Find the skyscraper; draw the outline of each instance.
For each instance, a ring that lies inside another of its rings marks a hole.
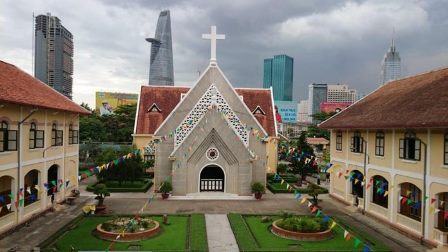
[[[72,99],[73,67],[73,36],[61,23],[59,18],[47,13],[47,15],[38,15],[35,20],[35,77],[53,88],[70,99]]]
[[[160,13],[154,38],[148,38],[145,40],[151,43],[150,67],[149,80],[149,84],[158,85],[168,85],[173,86],[174,84],[173,61],[172,46],[171,23],[170,18],[170,10],[165,10]]]
[[[396,49],[395,44],[393,38],[392,41],[391,45],[389,49],[386,53],[383,60],[382,65],[381,76],[381,80],[382,84],[384,84],[390,81],[395,80],[401,78],[401,57],[400,59],[399,53]]]
[[[312,115],[313,115],[320,112],[320,104],[327,101],[327,84],[322,84],[314,83],[309,85],[308,107],[308,111],[309,121],[311,121],[316,124],[316,120],[312,119]]]
[[[274,58],[269,58],[264,60],[264,70],[263,87],[266,88],[273,87],[274,100],[279,101],[292,101],[293,85],[293,74],[294,60],[293,58],[283,54],[284,55],[275,55]]]

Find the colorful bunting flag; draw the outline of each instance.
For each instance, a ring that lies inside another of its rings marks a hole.
[[[305,197],[301,199],[303,200],[300,201],[300,204],[306,203],[305,202],[307,199]]]
[[[332,225],[331,223],[330,229],[333,229],[336,225],[337,224],[333,219]]]
[[[357,248],[361,243],[361,241],[357,238],[355,238],[354,243],[354,247]]]
[[[301,198],[301,194],[300,193],[296,193],[295,196],[296,201],[297,200]]]
[[[325,217],[324,215],[323,222],[328,222],[330,219],[330,217],[326,215]]]

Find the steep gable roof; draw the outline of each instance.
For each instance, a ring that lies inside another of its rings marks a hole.
[[[189,87],[155,86],[141,86],[140,101],[138,111],[138,117],[136,123],[136,134],[153,134],[160,125],[162,121],[166,119],[171,112],[181,100],[181,94],[187,93],[190,89]],[[235,88],[235,90],[239,95],[243,96],[243,101],[251,111],[255,110],[258,105],[266,112],[265,121],[263,118],[257,117],[256,118],[268,134],[270,136],[275,136],[275,118],[273,114],[273,107],[270,89],[257,89]],[[155,102],[161,111],[161,120],[155,117],[159,115],[147,113],[147,108]]]
[[[426,73],[409,77],[388,83],[336,115],[320,124],[319,127],[329,129],[366,129],[395,128],[427,128],[448,127],[448,68],[444,68]]]
[[[90,114],[90,112],[83,108],[41,81],[33,77],[17,67],[13,65],[0,60],[0,102],[4,102],[52,109],[83,114]]]

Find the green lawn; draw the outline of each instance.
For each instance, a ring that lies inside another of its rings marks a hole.
[[[271,222],[263,223],[261,221],[261,216],[255,216],[235,214],[229,214],[228,217],[233,229],[233,230],[241,251],[363,251],[364,246],[364,242],[368,240],[372,244],[368,247],[374,251],[389,251],[386,246],[379,244],[372,238],[365,234],[355,233],[355,237],[359,238],[362,242],[357,249],[354,246],[354,239],[346,241],[343,236],[344,230],[337,225],[333,230],[334,236],[330,240],[322,241],[296,241],[279,237],[271,233],[270,228]],[[274,220],[280,218],[277,216],[273,216]]]
[[[205,216],[202,214],[192,214],[190,220],[190,250],[193,251],[208,251],[208,244],[207,240],[206,229]]]
[[[128,250],[129,245],[139,245],[141,250],[163,251],[167,250],[176,251],[207,251],[207,242],[205,232],[205,223],[203,215],[198,214],[191,217],[179,215],[177,216],[168,215],[169,225],[162,224],[162,216],[151,216],[154,219],[160,222],[162,230],[160,234],[152,238],[143,241],[135,242],[116,242],[113,246],[113,250]],[[96,250],[105,251],[111,243],[110,241],[105,241],[97,238],[93,235],[93,231],[97,225],[113,217],[108,217],[87,217],[83,218],[77,223],[71,224],[74,228],[63,233],[49,246],[41,251],[54,251],[50,248],[54,248],[58,251],[70,251],[71,246],[76,250]],[[188,236],[188,229],[192,231]]]

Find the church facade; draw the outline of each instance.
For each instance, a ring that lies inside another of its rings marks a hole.
[[[216,63],[210,65],[193,87],[142,86],[136,118],[134,137],[134,143],[141,151],[146,159],[154,159],[154,181],[157,188],[165,179],[173,182],[173,196],[183,196],[211,191],[240,196],[251,195],[251,184],[257,182],[266,183],[266,172],[276,172],[277,160],[277,134],[272,93],[272,89],[252,89],[246,88],[234,89]]]

